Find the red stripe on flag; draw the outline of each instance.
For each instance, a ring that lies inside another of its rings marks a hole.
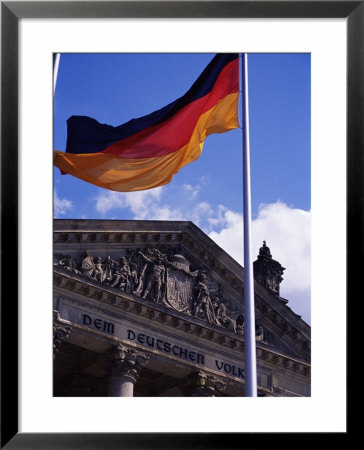
[[[225,66],[218,78],[210,93],[187,105],[172,117],[166,121],[144,130],[126,139],[107,147],[102,153],[117,155],[126,158],[145,158],[162,156],[176,151],[188,143],[200,116],[204,113],[209,110],[227,95],[239,91],[239,60],[235,60]]]

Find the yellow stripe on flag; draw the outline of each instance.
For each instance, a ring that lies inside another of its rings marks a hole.
[[[194,161],[200,156],[204,141],[208,135],[227,131],[240,127],[237,114],[238,93],[229,94],[217,103],[214,107],[202,114],[197,123],[190,140],[187,144],[175,152],[163,156],[151,158],[128,159],[106,153],[86,154],[77,154],[55,151],[55,165],[63,171],[88,182],[107,189],[123,192],[149,189],[169,183],[174,175],[184,166]]]

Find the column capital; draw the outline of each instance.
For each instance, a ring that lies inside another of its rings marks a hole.
[[[71,332],[71,327],[67,326],[66,326],[55,321],[53,324],[53,358],[55,359],[56,354],[59,352],[62,342],[69,338],[69,336]]]
[[[190,374],[187,380],[187,391],[188,395],[193,396],[219,396],[221,392],[225,390],[227,384],[224,379],[215,375],[209,374],[204,371],[200,370]]]
[[[149,354],[130,348],[125,347],[121,344],[116,344],[112,349],[105,365],[105,369],[110,377],[127,379],[134,384],[138,377],[143,366],[148,362],[150,357]]]

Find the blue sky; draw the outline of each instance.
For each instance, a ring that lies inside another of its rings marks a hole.
[[[311,192],[310,163],[311,145],[310,126],[311,90],[309,54],[250,54],[249,59],[249,88],[253,235],[252,240],[253,254],[257,254],[262,241],[266,240],[272,254],[286,269],[281,287],[281,295],[289,300],[288,306],[310,324],[310,226]],[[243,257],[242,175],[241,129],[206,138],[201,158],[181,170],[168,185],[147,191],[132,193],[116,193],[94,186],[69,175],[60,175],[59,170],[54,168],[54,185],[55,191],[54,216],[59,218],[131,219],[191,220],[242,264]],[[149,113],[175,100],[186,92],[212,58],[214,54],[62,54],[60,62],[54,99],[54,149],[65,151],[67,134],[66,121],[72,115],[87,115],[101,122],[116,126],[129,120]]]

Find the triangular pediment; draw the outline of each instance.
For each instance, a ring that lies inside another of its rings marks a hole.
[[[128,298],[133,298],[141,304],[162,311],[166,311],[196,326],[201,324],[225,334],[244,339],[244,269],[204,233],[191,222],[159,221],[68,220],[54,220],[54,271],[99,290],[122,295]],[[278,353],[291,355],[304,360],[310,360],[310,327],[286,305],[287,301],[279,298],[255,281],[255,294],[257,346],[261,349],[273,349]]]

